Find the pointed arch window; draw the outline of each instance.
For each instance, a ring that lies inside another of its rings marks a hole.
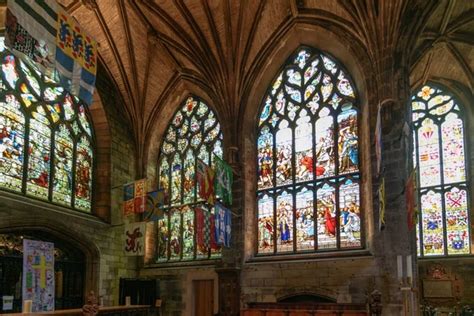
[[[11,191],[64,206],[87,212],[91,212],[93,157],[93,136],[87,110],[77,98],[71,95],[55,82],[39,73],[32,67],[3,48],[3,38],[0,53],[1,66],[0,77],[0,189]]]
[[[417,229],[417,238],[418,254],[423,257],[436,256],[462,255],[470,254],[470,243],[469,192],[467,183],[466,152],[464,129],[465,124],[462,108],[453,95],[444,88],[430,84],[424,86],[413,95],[411,104],[413,128],[414,154],[414,164],[417,170],[419,221]]]
[[[155,258],[156,262],[176,261],[215,258],[220,256],[220,247],[203,247],[197,245],[196,224],[196,207],[201,208],[206,217],[206,230],[202,238],[211,238],[212,230],[212,221],[209,215],[213,213],[213,209],[200,200],[197,194],[197,186],[195,178],[196,158],[200,159],[209,165],[213,166],[214,154],[222,159],[223,151],[223,137],[220,124],[215,113],[199,98],[195,96],[189,96],[180,107],[171,120],[164,135],[160,150],[159,165],[159,188],[164,190],[166,197],[166,202],[163,219],[158,221],[158,226]]]
[[[257,153],[258,175],[257,183],[258,215],[258,254],[272,254],[306,252],[362,248],[361,229],[359,156],[357,96],[350,78],[341,65],[330,55],[309,47],[303,47],[290,57],[270,87],[262,105],[258,125]]]

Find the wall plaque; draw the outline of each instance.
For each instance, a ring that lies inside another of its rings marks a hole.
[[[453,296],[452,280],[423,280],[423,296],[426,298],[452,298]]]

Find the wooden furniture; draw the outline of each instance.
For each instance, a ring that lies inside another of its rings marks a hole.
[[[112,315],[135,316],[145,316],[149,315],[150,307],[149,305],[133,305],[129,306],[117,306],[103,307],[99,307],[99,311],[98,315]],[[68,309],[66,310],[60,310],[51,312],[33,313],[29,313],[21,314],[23,313],[6,314],[2,314],[2,316],[22,316],[45,315],[51,315],[58,316],[56,315],[71,316],[82,316],[83,314],[82,309]]]
[[[318,315],[327,316],[366,316],[370,314],[367,311],[367,306],[364,304],[348,304],[326,303],[313,303],[311,304],[303,303],[251,303],[248,308],[241,310],[241,316],[320,316]]]

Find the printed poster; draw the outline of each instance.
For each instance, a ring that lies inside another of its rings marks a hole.
[[[54,262],[54,243],[24,239],[23,242],[23,292],[23,300],[32,300],[32,312],[40,312],[53,311],[55,303],[55,285]]]

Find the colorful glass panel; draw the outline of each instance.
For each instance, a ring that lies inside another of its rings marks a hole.
[[[466,175],[464,155],[464,141],[463,124],[462,120],[458,118],[456,114],[452,113],[447,115],[444,123],[442,124],[441,129],[442,134],[443,166],[444,181],[446,184],[464,182],[466,179]]]
[[[191,208],[187,207],[183,210],[183,259],[194,259],[194,237],[195,233],[194,224],[194,212]]]
[[[262,105],[258,122],[257,149],[258,174],[257,181],[258,211],[258,254],[265,254],[312,251],[330,249],[361,248],[360,191],[358,182],[359,170],[358,113],[356,106],[356,93],[349,76],[340,64],[330,56],[315,49],[306,47],[298,50],[288,61],[269,88]],[[348,209],[345,225],[343,232],[340,222],[340,209]],[[274,190],[278,190],[274,201],[272,198]]]
[[[439,136],[439,130],[438,126],[434,124],[433,120],[429,119],[426,119],[422,122],[421,127],[418,131],[418,148],[419,154],[418,163],[420,175],[420,186],[423,187],[439,185],[441,181],[439,143],[440,143]]]
[[[440,255],[444,254],[443,225],[442,199],[442,195],[433,191],[429,191],[421,196],[422,228],[424,254],[425,256],[436,255]]]
[[[181,235],[181,213],[177,210],[173,210],[170,217],[170,260],[179,260],[181,257],[182,244]]]
[[[428,256],[466,255],[471,253],[470,242],[469,193],[467,183],[465,153],[463,113],[455,98],[441,88],[429,84],[424,86],[412,96],[412,110],[414,153],[414,163],[417,168],[418,176],[419,203],[421,212],[419,226],[417,230],[419,256]]]
[[[31,63],[22,61],[3,48],[3,38],[0,38],[0,59],[2,63],[0,74],[0,108],[0,187],[17,192],[26,192],[27,195],[84,211],[91,211],[93,141],[91,126],[86,114],[87,110],[78,99],[67,94],[64,89],[53,80],[41,75]]]
[[[168,218],[168,214],[169,213],[165,212],[163,218],[157,221],[157,236],[156,249],[155,253],[157,262],[164,261],[168,260],[169,239]]]
[[[51,147],[51,130],[49,126],[49,122],[42,107],[38,107],[37,112],[33,113],[34,118],[30,119],[30,133],[29,152],[28,175],[27,193],[43,199],[47,199],[49,194]]]
[[[76,155],[75,178],[75,208],[86,211],[90,211],[91,207],[92,189],[93,156],[91,145],[87,137],[84,134],[79,141],[76,146]]]
[[[280,252],[292,251],[293,249],[293,197],[290,193],[285,191],[277,197],[276,206],[277,242],[277,251]]]
[[[296,242],[297,250],[313,250],[315,246],[314,233],[315,235],[314,207],[314,203],[313,190],[309,189],[305,187],[299,191],[296,195],[296,212],[295,216],[296,220]]]
[[[73,172],[72,168],[73,162],[73,142],[69,131],[64,125],[60,125],[59,129],[55,133],[54,171],[53,188],[53,201],[65,205],[70,205],[72,197],[72,182]],[[87,183],[87,187],[89,187],[89,183]]]
[[[341,240],[340,240],[342,248],[356,248],[361,246],[361,224],[360,211],[359,188],[359,184],[351,180],[346,180],[339,188],[339,204],[340,214],[339,223]]]
[[[258,199],[258,247],[259,253],[273,253],[274,249],[274,215],[273,211],[274,205],[273,198],[267,195],[265,195]]]
[[[273,135],[269,132],[269,128],[267,126],[263,131],[258,140],[258,188],[261,189],[273,186]]]
[[[204,259],[220,257],[221,253],[220,247],[211,250],[209,256],[209,251],[196,247],[195,214],[193,207],[200,202],[197,197],[197,185],[195,177],[195,167],[197,158],[212,166],[214,154],[222,158],[223,154],[222,142],[223,138],[220,124],[215,114],[203,101],[196,97],[190,96],[184,101],[171,120],[163,137],[163,141],[161,145],[159,161],[159,177],[158,186],[165,191],[165,211],[178,209],[181,211],[171,211],[169,234],[169,243],[162,246],[167,248],[167,253],[170,253],[170,260],[181,260]],[[163,261],[162,256],[156,255],[157,261]],[[182,211],[182,219],[176,214]],[[156,249],[162,251],[161,247]]]
[[[292,182],[292,157],[293,153],[292,146],[293,135],[292,134],[292,130],[289,126],[287,121],[285,120],[280,122],[280,129],[277,131],[276,136],[276,182],[277,186],[287,184]]]
[[[316,143],[316,167],[315,171],[317,178],[322,178],[329,177],[335,175],[335,159],[334,136],[334,118],[331,116],[323,116],[317,120],[315,125],[317,138]]]
[[[443,195],[446,203],[446,218],[447,246],[448,254],[469,254],[469,249],[470,237],[468,224],[469,220],[467,202],[467,192],[465,189],[461,189],[457,187],[454,187]]]
[[[313,179],[314,170],[313,163],[313,136],[312,125],[310,122],[310,117],[306,114],[306,110],[303,109],[300,113],[300,117],[297,121],[297,126],[295,130],[295,147],[296,159],[295,182],[302,182]]]
[[[19,192],[22,188],[24,153],[25,125],[25,119],[21,109],[20,103],[16,101],[15,97],[12,95],[6,95],[6,102],[0,102],[0,156],[0,187]]]
[[[357,119],[357,113],[354,109],[350,109],[342,112],[338,117],[338,127],[339,133],[338,137],[339,159],[339,173],[342,174],[354,172],[358,170],[358,142]]]
[[[329,249],[337,247],[337,234],[336,211],[336,191],[334,187],[326,183],[319,188],[316,193],[317,199],[316,208],[317,206],[317,245],[318,249]]]

